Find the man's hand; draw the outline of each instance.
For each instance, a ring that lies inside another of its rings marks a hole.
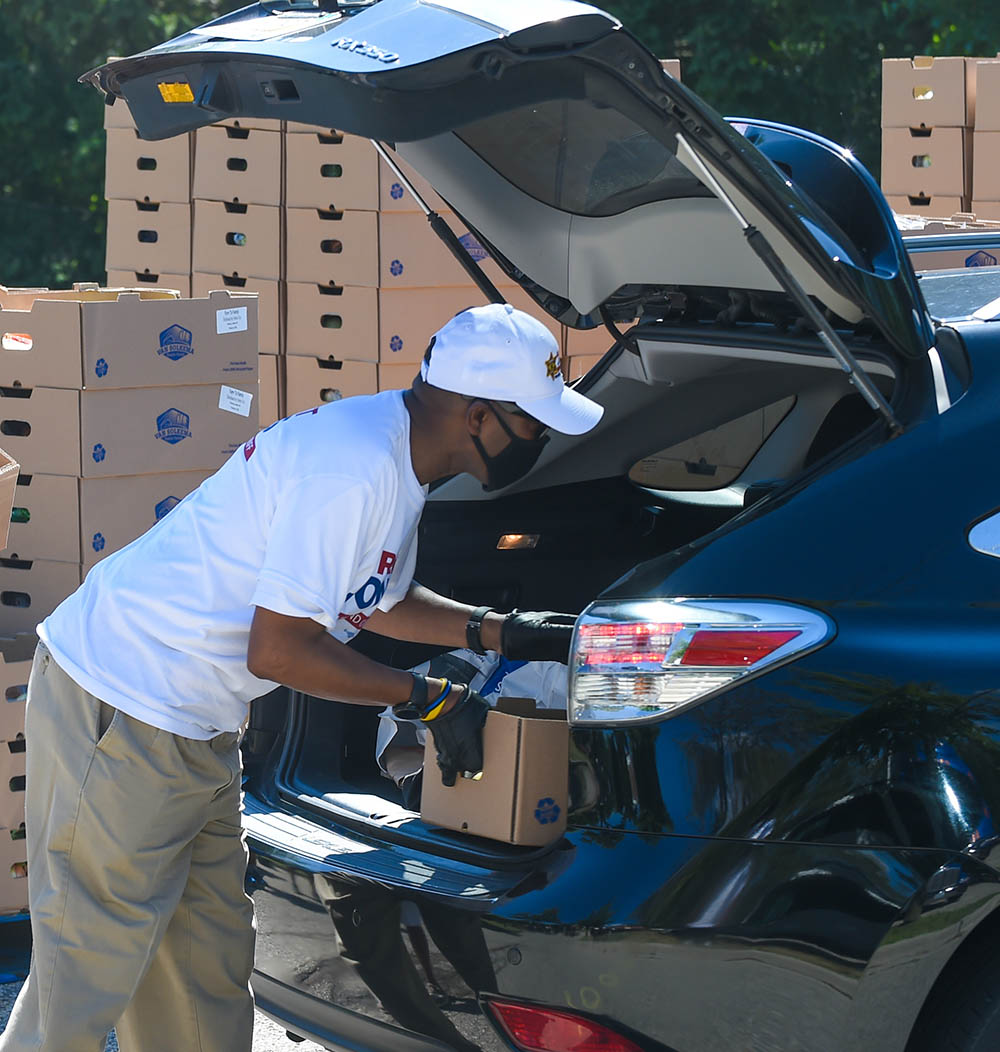
[[[534,661],[553,661],[567,664],[573,628],[576,620],[576,615],[544,611],[511,612],[503,621],[500,632],[501,655],[515,660]]]
[[[437,752],[437,762],[441,771],[442,783],[446,786],[453,786],[459,774],[481,772],[483,765],[482,729],[490,706],[482,697],[467,686],[453,685],[452,690],[461,691],[459,699],[452,707],[435,718],[424,722],[433,736]]]

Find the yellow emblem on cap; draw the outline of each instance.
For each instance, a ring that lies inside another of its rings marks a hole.
[[[555,380],[559,375],[561,362],[559,357],[553,352],[546,361],[546,367],[547,377]]]
[[[190,103],[194,102],[194,95],[191,87],[188,82],[162,82],[157,85],[164,103]]]

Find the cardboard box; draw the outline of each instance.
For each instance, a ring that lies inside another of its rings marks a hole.
[[[282,131],[282,121],[277,119],[246,117],[224,119],[215,123],[214,127],[252,129],[276,132]]]
[[[329,211],[321,209],[288,208],[286,212],[287,236],[286,274],[288,282],[375,287],[379,285],[379,216],[373,211]]]
[[[325,285],[289,282],[287,286],[287,329],[286,354],[319,358],[334,357],[340,359],[376,362],[379,355],[379,293],[375,288],[355,286]]]
[[[882,65],[882,128],[935,127],[973,127],[976,115],[976,58],[916,56],[912,59],[884,59]]]
[[[23,831],[15,827],[0,828],[0,914],[7,915],[16,914],[27,910],[28,904],[27,858],[26,841],[22,835]]]
[[[140,139],[136,130],[122,128],[108,129],[106,144],[105,198],[133,201],[189,203],[191,195],[191,144],[189,135],[180,135],[161,140],[152,141]]]
[[[566,358],[600,356],[607,352],[614,344],[614,338],[603,324],[588,330],[580,330],[565,326],[564,333],[563,353]],[[620,324],[619,328],[623,330],[630,326]]]
[[[317,132],[313,134],[295,134],[287,136],[285,159],[286,202],[287,207],[333,210],[379,210],[379,158],[370,141],[356,136]]]
[[[986,200],[974,199],[972,203],[972,210],[978,219],[983,220],[1000,220],[1000,200]]]
[[[974,132],[972,195],[974,199],[988,200],[1000,200],[1000,131],[978,131]]]
[[[182,297],[190,297],[192,293],[191,274],[154,273],[148,270],[124,270],[116,269],[107,271],[107,287],[137,289],[149,288],[175,292]]]
[[[30,673],[37,639],[33,631],[6,638],[0,638],[0,741],[16,740],[19,734],[23,734],[28,680]],[[4,822],[0,815],[0,824],[9,824]]]
[[[257,379],[257,296],[217,291],[204,298],[180,300],[161,290],[126,291],[101,289],[90,291],[71,290],[40,295],[25,310],[0,309],[0,386],[108,389],[236,382],[252,383]]]
[[[379,158],[379,207],[382,212],[417,212],[422,214],[422,210],[415,197],[409,191],[397,174],[385,161]],[[447,204],[423,177],[418,174],[393,152],[389,151],[394,163],[399,167],[406,179],[428,207],[440,213],[450,211]]]
[[[680,59],[661,59],[660,63],[663,70],[676,80],[681,81],[681,64]]]
[[[420,817],[427,823],[507,843],[541,846],[558,839],[565,830],[568,801],[569,728],[564,711],[537,709],[531,700],[501,698],[496,709],[488,713],[483,733],[484,767],[480,780],[459,778],[454,787],[444,787],[438,775],[432,737],[428,735]]]
[[[977,103],[975,115],[975,131],[1000,132],[1000,61],[995,60],[981,60],[976,63]]]
[[[197,199],[240,202],[246,204],[281,205],[282,159],[282,137],[279,132],[235,127],[204,127],[197,129],[192,197]]]
[[[902,215],[917,215],[938,216],[951,215],[962,211],[968,202],[961,197],[938,195],[931,196],[915,194],[913,195],[886,195],[886,200],[893,212]]]
[[[348,361],[333,361],[297,356],[289,356],[285,358],[286,382],[286,415],[291,415],[326,403],[355,395],[376,393],[377,388],[377,368],[376,363]]]
[[[280,389],[281,385],[279,377],[284,360],[275,355],[260,355],[259,405],[259,427],[264,428],[268,427],[284,416],[281,410]]]
[[[419,364],[415,363],[403,362],[380,363],[378,367],[378,390],[409,389],[418,373],[420,368]]]
[[[89,479],[37,473],[21,476],[16,491],[8,547],[10,557],[54,560],[92,565],[135,539],[162,518],[186,496],[210,476],[209,470]]]
[[[7,544],[9,527],[13,508],[15,491],[20,469],[16,460],[0,448],[0,550],[4,549]]]
[[[972,133],[962,128],[936,127],[932,129],[898,128],[883,129],[882,168],[881,186],[885,195],[949,196],[963,198],[971,197],[972,169]]]
[[[111,129],[135,129],[136,125],[126,102],[123,98],[117,98],[112,105],[105,105],[103,109],[103,126],[106,130]]]
[[[193,204],[192,272],[213,274],[235,274],[247,277],[280,280],[282,255],[281,224],[282,209],[276,206],[195,200]]]
[[[565,381],[570,382],[575,381],[583,376],[600,361],[603,355],[584,355],[582,356],[566,356],[563,360]]]
[[[191,206],[187,204],[113,200],[108,202],[106,259],[105,266],[107,270],[131,270],[182,274],[191,273]]]
[[[20,825],[24,818],[25,774],[26,742],[22,731],[19,735],[0,741],[0,828]]]
[[[204,297],[217,290],[224,290],[234,295],[243,294],[255,294],[257,298],[258,332],[258,345],[260,354],[277,354],[281,352],[281,294],[280,283],[276,280],[246,277],[236,274],[208,274],[196,272],[191,275],[192,294],[196,297]]]
[[[251,383],[76,391],[38,387],[31,389],[0,388],[0,432],[12,455],[18,458],[27,472],[81,476],[87,478],[166,472],[214,471],[257,430],[256,375]],[[218,406],[227,391],[236,392],[235,399],[251,398],[248,416]]]
[[[82,580],[81,564],[37,559],[20,560],[5,556],[0,558],[0,632],[5,636],[34,631],[37,624],[50,614],[61,602],[78,588]]]

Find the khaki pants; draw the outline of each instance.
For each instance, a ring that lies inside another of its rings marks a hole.
[[[254,1008],[249,988],[254,946],[253,908],[243,889],[247,855],[240,824],[241,795],[238,735],[226,734],[201,742],[160,731],[106,705],[73,682],[39,643],[29,683],[26,719],[28,887],[33,944],[31,970],[0,1041],[0,1052],[103,1052],[107,1031],[116,1026],[122,1052],[250,1052]]]

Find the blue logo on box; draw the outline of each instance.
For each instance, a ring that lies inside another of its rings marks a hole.
[[[539,800],[534,813],[537,821],[543,825],[555,823],[560,818],[561,810],[553,798],[543,798]]]
[[[190,415],[175,408],[171,408],[160,414],[157,418],[157,430],[154,437],[170,444],[175,444],[191,436],[190,426]]]
[[[102,533],[98,532],[94,534],[92,541],[92,547],[95,552],[101,552],[105,547],[106,541]]]
[[[393,182],[390,188],[390,196],[395,200],[401,199],[404,195],[404,187],[398,182]]]
[[[985,251],[979,250],[965,259],[965,268],[978,267],[996,266],[998,263],[997,257]]]
[[[404,267],[401,261],[397,259],[393,259],[390,264],[390,271],[393,276],[399,276],[403,273]]]
[[[393,352],[398,352],[402,350],[403,346],[403,341],[401,337],[397,335],[393,335],[390,341],[390,347]]]
[[[100,463],[106,458],[106,449],[102,444],[98,443],[94,445],[92,452],[92,457],[95,462]]]
[[[460,242],[474,261],[480,262],[489,258],[488,253],[478,241],[470,232],[459,238]]]
[[[154,508],[156,522],[162,518],[178,504],[180,503],[180,499],[174,496],[168,496],[156,504]]]
[[[102,378],[107,375],[109,368],[107,361],[103,358],[99,358],[95,364],[95,372],[98,378]]]
[[[158,354],[174,361],[193,353],[193,337],[191,332],[182,326],[174,324],[160,333]]]

